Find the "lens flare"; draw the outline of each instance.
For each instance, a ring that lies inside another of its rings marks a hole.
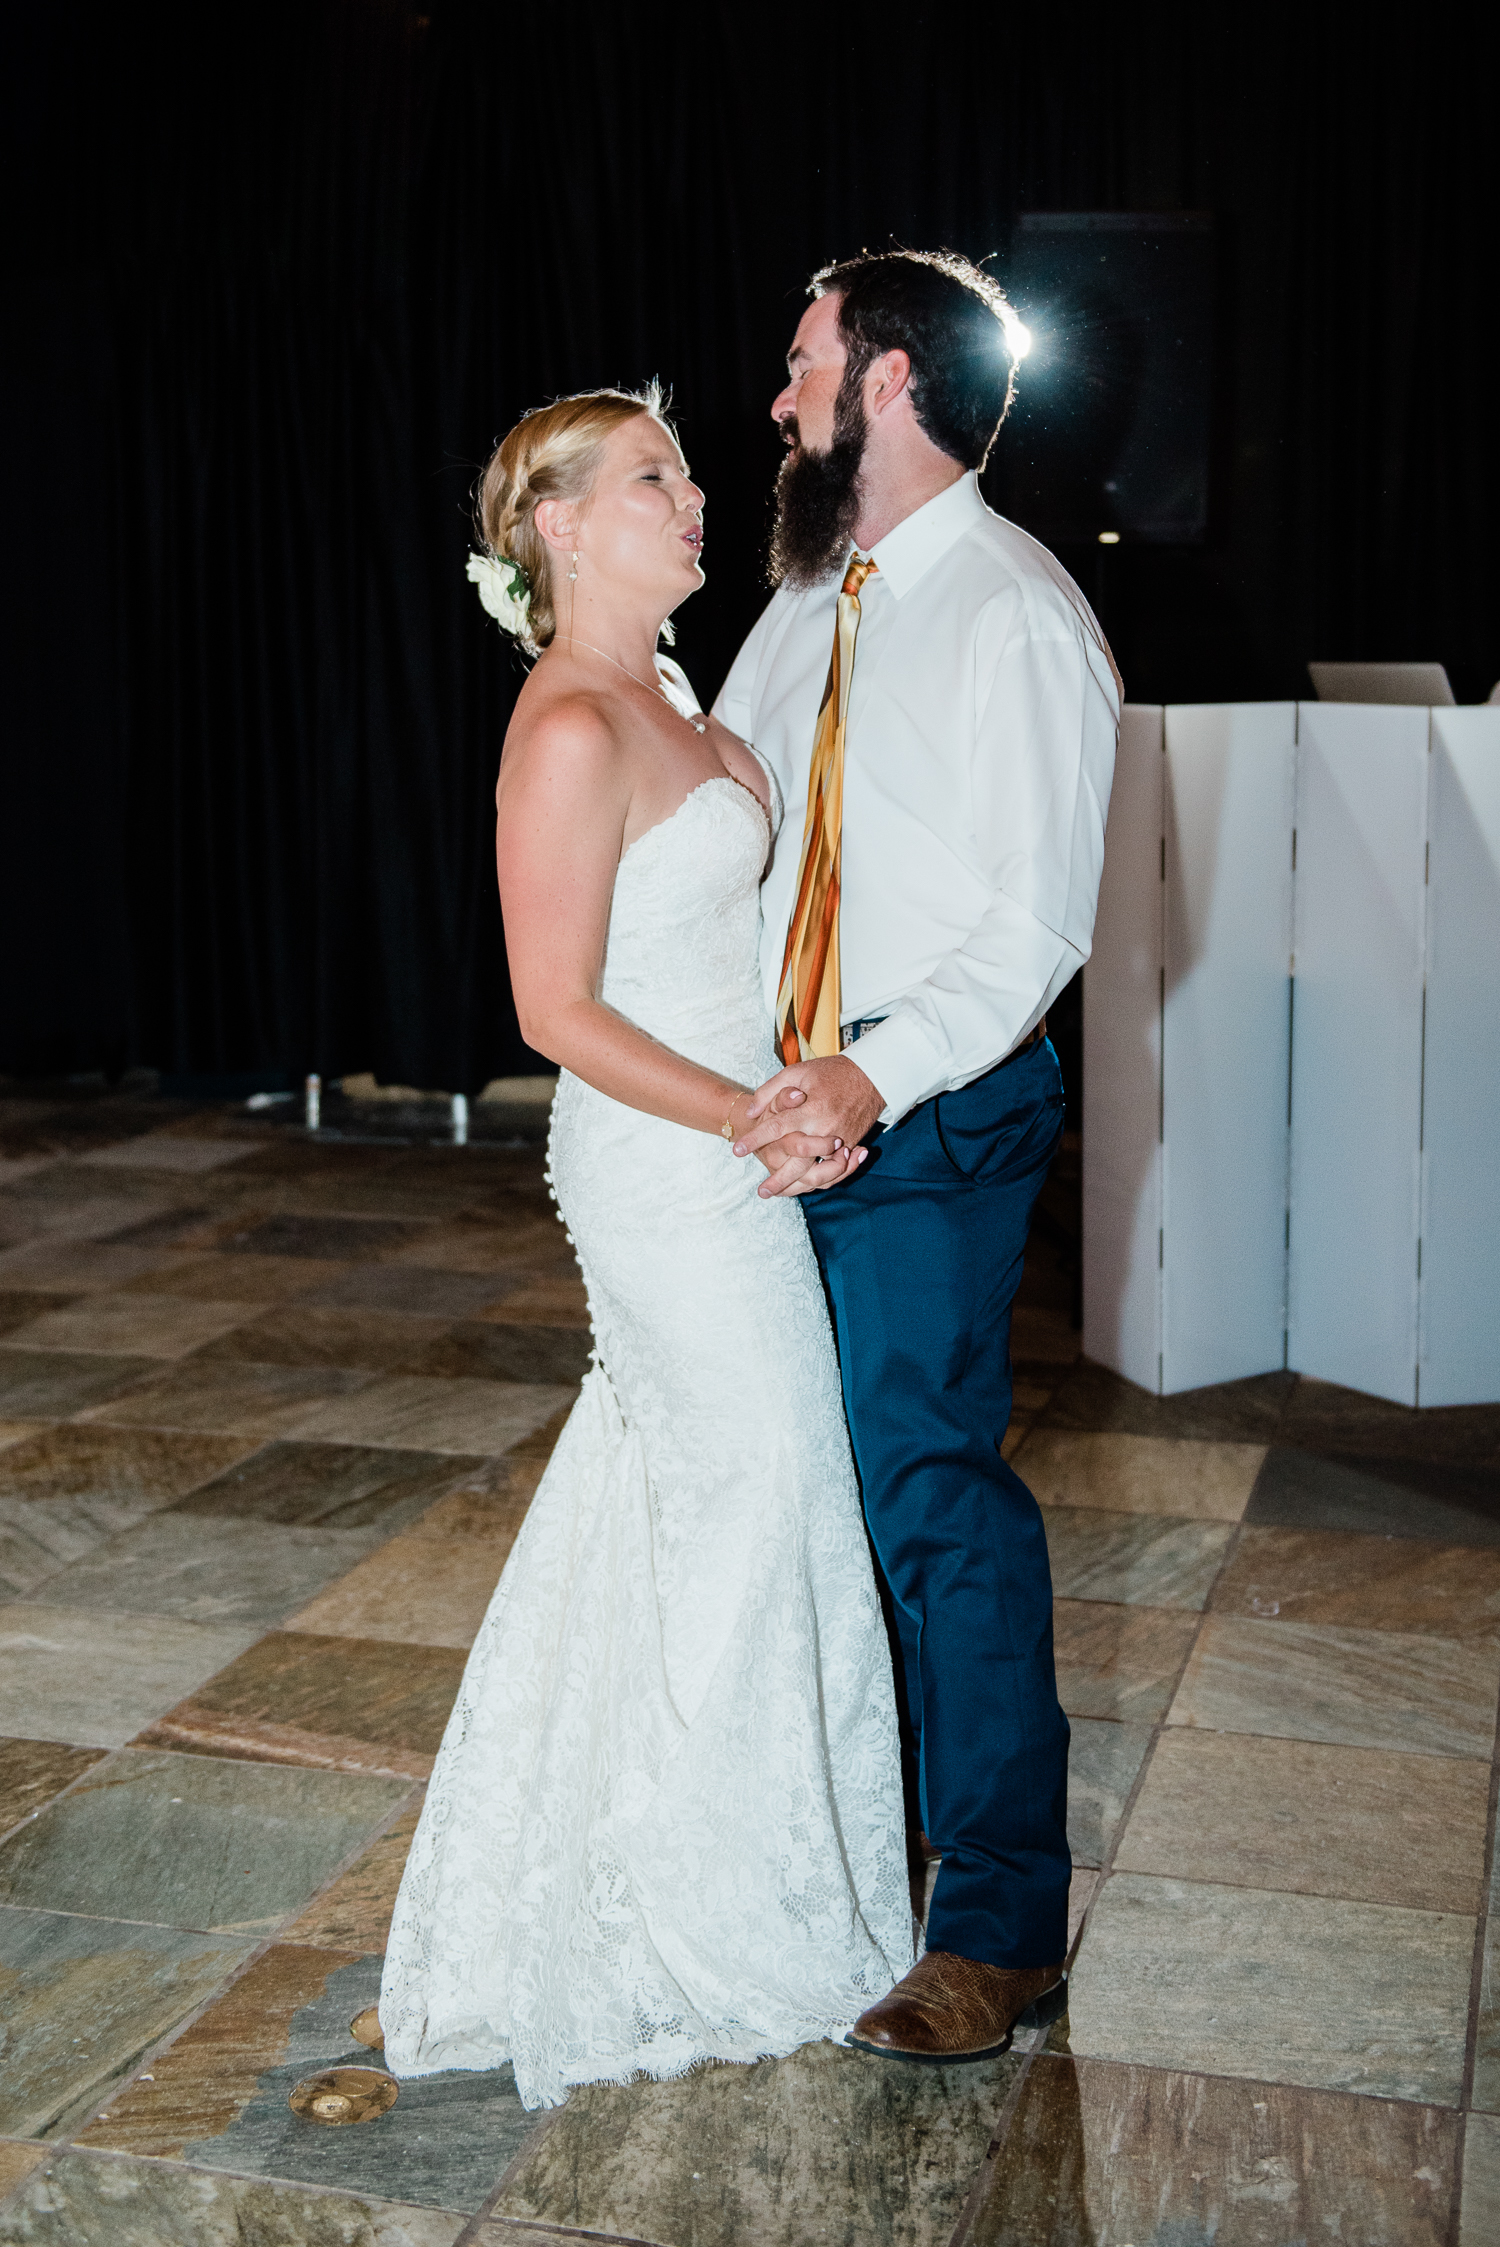
[[[1012,362],[1018,363],[1025,358],[1032,348],[1033,338],[1031,330],[1007,306],[1003,321],[1006,343]]]

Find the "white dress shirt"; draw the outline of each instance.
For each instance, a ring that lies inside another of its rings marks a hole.
[[[1099,625],[1078,589],[1046,549],[986,506],[970,473],[901,522],[871,550],[879,569],[863,586],[846,738],[840,918],[843,1023],[886,1017],[860,1040],[855,1059],[882,1095],[887,1126],[930,1095],[971,1082],[1021,1042],[1090,953],[1121,702],[1120,684]],[[715,715],[756,748],[776,774],[787,808],[764,886],[762,964],[767,1000],[774,1009],[795,890],[816,721],[834,637],[841,572],[807,592],[780,587],[746,641],[715,704]]]

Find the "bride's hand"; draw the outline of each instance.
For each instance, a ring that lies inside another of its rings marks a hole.
[[[771,1174],[758,1188],[760,1199],[784,1195],[799,1196],[814,1191],[823,1191],[841,1182],[865,1161],[868,1150],[863,1147],[851,1148],[794,1134],[763,1145],[756,1153]]]
[[[836,1154],[842,1145],[841,1140],[825,1138],[819,1139],[788,1133],[783,1137],[770,1141],[757,1151],[757,1159],[769,1172],[780,1173],[789,1163],[793,1165],[791,1177],[798,1176],[808,1163],[815,1163]]]

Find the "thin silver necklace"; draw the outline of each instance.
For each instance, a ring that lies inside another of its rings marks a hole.
[[[706,732],[706,722],[694,717],[678,708],[659,681],[653,690],[649,683],[640,679],[634,672],[604,651],[589,643],[578,642],[570,636],[569,646],[582,646],[590,652],[599,654],[648,692],[655,691],[673,711],[691,725],[697,734],[702,735]]]

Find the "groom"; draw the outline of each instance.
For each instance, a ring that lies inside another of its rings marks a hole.
[[[976,483],[1013,393],[1014,316],[994,282],[959,257],[901,251],[838,263],[815,276],[772,413],[787,440],[771,565],[778,589],[733,666],[715,712],[775,767],[787,813],[764,893],[764,972],[784,1068],[759,1091],[735,1154],[780,1143],[762,1195],[800,1190],[834,1313],[851,1436],[872,1540],[888,1592],[924,1834],[941,1859],[922,1960],[858,2022],[849,2041],[894,2059],[973,2060],[1003,2048],[1017,2022],[1052,2020],[1063,2008],[1070,1858],[1065,1829],[1068,1726],[1055,1693],[1048,1556],[1037,1502],[1000,1454],[1011,1406],[1010,1323],[1031,1213],[1061,1131],[1064,1102],[1044,1013],[1089,954],[1119,717],[1120,685],[1095,617],[1054,558],[985,505]],[[805,1193],[819,1135],[870,1146],[866,1163],[828,1194]]]

